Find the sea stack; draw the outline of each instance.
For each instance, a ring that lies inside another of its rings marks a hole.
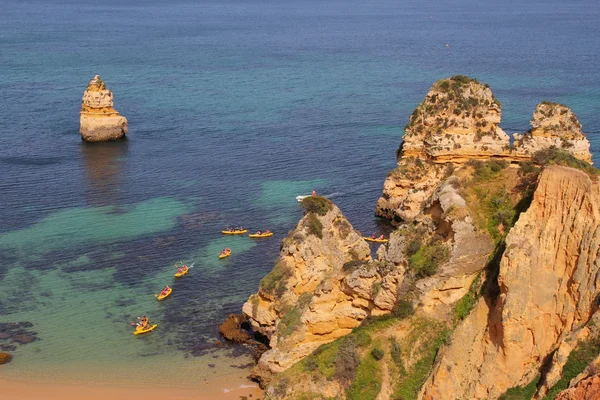
[[[582,127],[576,115],[568,106],[554,102],[544,101],[538,104],[533,114],[531,122],[531,129],[523,134],[514,134],[516,155],[518,157],[525,158],[529,157],[537,151],[553,146],[570,153],[575,157],[588,163],[592,164],[592,157],[590,151],[590,144],[586,137],[582,132]]]
[[[128,130],[128,126],[127,119],[119,114],[113,107],[113,95],[111,91],[106,88],[106,84],[102,81],[99,75],[95,75],[88,85],[83,96],[80,117],[80,132],[84,141],[91,142],[101,142],[120,139],[124,137]]]

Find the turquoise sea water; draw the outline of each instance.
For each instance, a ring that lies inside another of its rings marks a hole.
[[[236,312],[276,261],[280,243],[302,214],[294,197],[315,190],[334,199],[356,228],[368,234],[389,229],[372,215],[387,172],[395,166],[394,154],[409,116],[435,80],[455,74],[469,75],[489,84],[503,105],[502,127],[509,133],[527,131],[535,104],[545,99],[567,103],[578,115],[597,159],[600,149],[600,27],[600,5],[595,1],[414,1],[168,1],[4,1],[0,7],[0,292],[0,348],[14,353],[14,361],[0,369],[0,377],[190,385],[212,376],[241,371],[250,358],[237,346],[216,347],[217,326],[230,312]],[[78,132],[78,112],[84,87],[97,72],[114,92],[116,109],[129,119],[128,141],[95,145],[81,143]],[[254,230],[270,228],[276,236],[262,241],[220,235],[221,228],[240,224]],[[145,313],[160,324],[156,332],[144,337],[133,337],[130,322]],[[173,263],[183,260],[196,263],[188,276],[175,282]],[[168,283],[175,293],[162,303],[152,296]],[[234,256],[221,261],[216,257],[223,247],[232,247]]]

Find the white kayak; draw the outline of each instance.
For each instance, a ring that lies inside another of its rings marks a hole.
[[[298,195],[300,196],[296,196],[296,200],[301,203],[305,198],[310,197],[310,195]]]

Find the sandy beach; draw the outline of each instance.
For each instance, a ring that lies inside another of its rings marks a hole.
[[[195,388],[148,387],[140,388],[86,385],[77,385],[54,383],[40,383],[0,379],[0,397],[4,400],[65,400],[76,399],[101,400],[110,399],[114,400],[129,399],[137,397],[149,400],[193,399],[198,400],[221,400],[260,399],[262,392],[255,383],[243,380],[236,376],[222,376],[203,385]]]

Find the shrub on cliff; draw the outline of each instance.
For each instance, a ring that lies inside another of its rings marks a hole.
[[[417,277],[421,278],[433,275],[437,272],[439,266],[448,260],[450,255],[449,249],[440,241],[436,241],[431,244],[422,247],[414,254],[410,257],[409,261],[410,267]]]
[[[323,216],[333,209],[333,203],[325,197],[319,196],[310,196],[302,199],[302,204],[305,209],[307,213],[313,212],[321,216]]]
[[[334,377],[343,384],[348,385],[353,381],[356,373],[356,369],[359,363],[359,357],[356,351],[356,345],[353,336],[348,336],[342,339],[341,339],[335,360],[335,372]]]
[[[323,238],[323,234],[322,233],[323,226],[316,215],[317,214],[311,213],[309,213],[307,217],[307,221],[306,223],[308,228],[309,234],[316,236],[321,239]]]
[[[272,271],[261,280],[259,285],[260,289],[270,294],[277,294],[282,293],[285,289],[285,285],[288,279],[291,275],[291,269],[281,262],[278,262],[275,266]]]
[[[533,154],[533,160],[536,164],[544,166],[547,165],[560,165],[575,168],[581,170],[587,174],[592,178],[596,177],[600,175],[600,171],[584,161],[575,158],[571,153],[553,146],[549,147],[549,148],[538,151]]]

